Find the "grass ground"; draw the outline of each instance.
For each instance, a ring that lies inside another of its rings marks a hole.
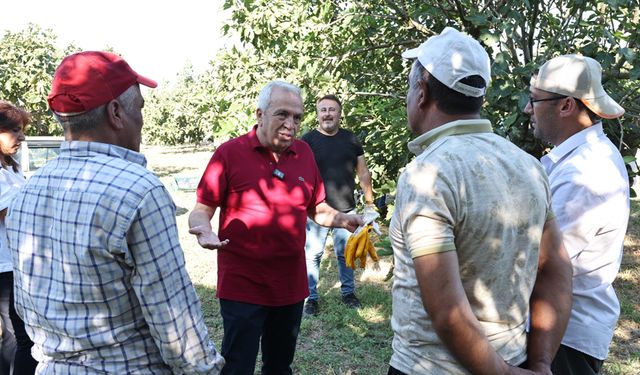
[[[626,239],[623,259],[620,271],[614,285],[621,304],[621,314],[610,351],[610,357],[605,363],[604,374],[613,374],[636,375],[640,374],[640,201],[634,200],[632,204],[628,230]]]
[[[392,332],[390,328],[391,300],[390,294],[391,282],[383,280],[391,264],[390,257],[382,257],[380,271],[366,270],[357,272],[357,292],[363,304],[362,308],[356,310],[348,309],[341,304],[335,256],[327,250],[321,264],[321,281],[319,287],[321,298],[321,313],[317,318],[303,320],[296,355],[293,366],[295,374],[308,375],[386,375],[391,351]],[[216,269],[216,253],[199,248],[194,238],[186,232],[188,212],[195,203],[195,194],[191,192],[181,192],[170,188],[174,174],[200,176],[213,150],[188,147],[146,147],[142,150],[148,157],[149,165],[169,188],[178,207],[177,217],[180,240],[184,250],[188,270],[201,298],[208,327],[218,349],[222,338],[222,323],[219,313],[219,305],[215,297]],[[612,345],[609,359],[605,363],[603,373],[607,375],[640,375],[640,202],[634,200],[622,266],[615,286],[621,302],[621,315]]]

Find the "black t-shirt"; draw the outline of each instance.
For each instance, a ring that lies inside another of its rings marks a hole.
[[[325,185],[327,203],[339,211],[346,212],[353,210],[355,206],[354,192],[355,182],[354,176],[357,164],[357,158],[364,153],[361,143],[353,133],[347,130],[340,128],[334,136],[326,136],[315,129],[303,135],[301,139],[310,145]]]

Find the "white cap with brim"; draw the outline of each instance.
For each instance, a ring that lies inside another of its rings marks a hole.
[[[541,66],[537,75],[533,76],[531,80],[531,87],[541,90],[571,97],[578,99],[599,117],[607,119],[619,118],[626,111],[604,91],[601,80],[602,71],[601,66],[597,61],[591,58],[579,55],[571,54],[556,57],[548,61]]]
[[[489,56],[483,47],[473,38],[450,27],[446,27],[440,34],[429,38],[418,47],[403,52],[401,57],[409,59],[417,58],[427,71],[446,86],[467,96],[478,97],[483,96],[490,81],[491,72]],[[475,75],[482,77],[485,82],[485,87],[479,88],[464,84],[460,80]]]

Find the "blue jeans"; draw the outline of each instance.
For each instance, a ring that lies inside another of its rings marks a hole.
[[[338,262],[338,271],[341,284],[341,293],[343,296],[354,292],[355,288],[354,279],[354,271],[345,264],[344,250],[348,239],[351,233],[345,229],[339,228],[330,228],[324,227],[307,218],[306,231],[306,241],[305,245],[306,261],[309,289],[309,300],[318,300],[317,286],[319,278],[321,258],[324,252],[325,244],[330,230],[331,231],[333,240],[334,249]]]

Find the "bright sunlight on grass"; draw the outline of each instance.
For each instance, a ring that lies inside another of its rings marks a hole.
[[[294,365],[294,373],[302,375],[382,375],[387,374],[389,358],[392,352],[391,345],[392,333],[390,327],[391,303],[390,289],[392,281],[383,281],[391,265],[391,256],[383,257],[380,271],[375,272],[369,269],[357,272],[357,294],[364,306],[356,310],[346,308],[340,301],[339,283],[335,257],[331,251],[326,251],[321,264],[321,278],[319,287],[321,313],[316,317],[303,319]],[[621,315],[610,352],[610,357],[605,363],[603,375],[640,375],[640,202],[633,201],[624,258],[615,287],[621,302]],[[219,315],[219,307],[215,294],[216,266],[215,253],[199,248],[194,238],[187,233],[187,222],[188,212],[195,203],[195,193],[169,189],[178,207],[178,228],[187,263],[187,267],[201,299],[207,325],[219,350],[222,337],[222,321]],[[150,166],[168,187],[172,186],[172,179],[175,174],[200,176],[210,158],[212,150],[189,147],[146,147],[142,150],[147,156]]]

